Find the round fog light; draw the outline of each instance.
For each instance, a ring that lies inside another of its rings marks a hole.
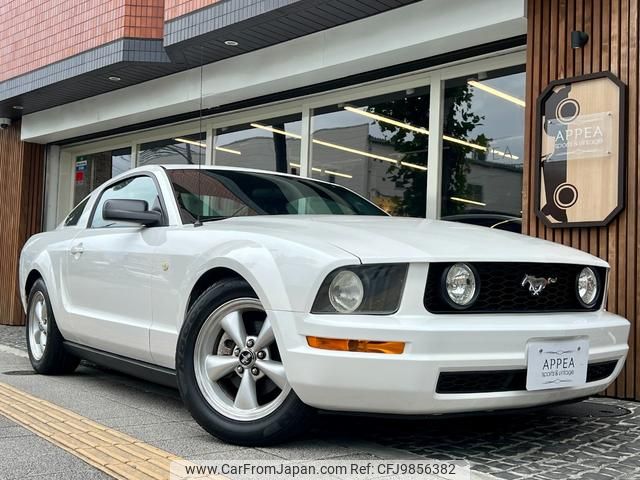
[[[356,310],[360,305],[364,296],[364,288],[361,280],[357,274],[348,270],[344,270],[337,274],[330,284],[328,294],[331,305],[340,313],[350,313]]]
[[[476,276],[473,270],[468,264],[458,263],[453,265],[447,270],[445,278],[445,290],[452,306],[460,308],[465,308],[469,306],[476,300],[478,292]]]
[[[599,291],[599,285],[598,278],[594,271],[590,267],[585,267],[578,276],[577,283],[577,291],[578,297],[583,306],[587,308],[593,307],[597,299]]]

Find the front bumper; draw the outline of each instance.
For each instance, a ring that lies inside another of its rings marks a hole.
[[[269,311],[290,384],[303,402],[317,408],[340,411],[395,414],[435,414],[519,408],[555,403],[596,394],[606,388],[621,371],[628,348],[629,323],[626,319],[604,311],[580,313],[528,314],[479,314],[433,315],[426,313],[406,314],[402,312],[392,316],[348,315],[314,315],[295,312]],[[589,338],[589,364],[617,360],[614,371],[608,377],[577,387],[539,391],[496,391],[480,393],[443,394],[435,392],[440,372],[455,372],[526,369],[526,348],[529,341],[567,339],[577,337]],[[404,353],[399,355],[321,350],[308,347],[306,336],[362,340],[401,341],[406,343]]]

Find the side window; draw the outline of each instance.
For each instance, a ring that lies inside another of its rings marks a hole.
[[[105,202],[112,199],[135,200],[142,200],[146,201],[150,209],[156,209],[160,210],[159,192],[153,179],[147,176],[139,176],[126,179],[111,186],[102,193],[95,210],[91,226],[93,228],[100,228],[118,226],[126,226],[103,218],[103,207]]]
[[[85,209],[90,197],[87,197],[74,208],[64,221],[64,227],[71,226],[76,226]]]

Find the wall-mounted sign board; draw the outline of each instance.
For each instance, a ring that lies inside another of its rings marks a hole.
[[[553,227],[581,227],[606,225],[622,210],[624,202],[625,144],[626,104],[625,85],[609,71],[551,82],[541,94],[537,102],[536,149],[536,212],[546,225]]]

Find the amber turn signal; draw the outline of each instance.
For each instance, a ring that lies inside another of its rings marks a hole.
[[[308,336],[307,339],[308,345],[314,348],[330,350],[372,353],[395,354],[401,354],[404,350],[404,342],[398,342],[376,341],[358,340],[336,339]]]

